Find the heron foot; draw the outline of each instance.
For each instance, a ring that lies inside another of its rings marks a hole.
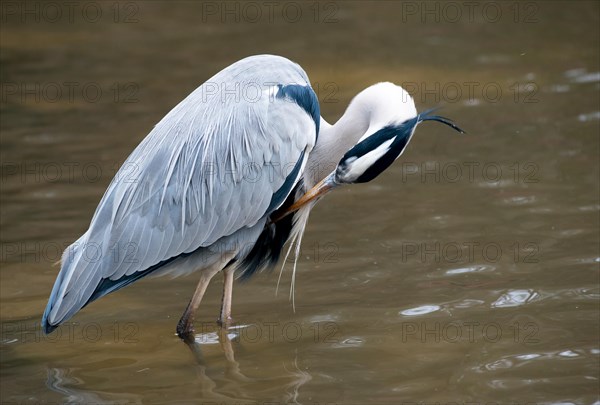
[[[188,319],[182,318],[179,322],[177,326],[176,331],[178,337],[186,342],[190,342],[194,341],[194,335],[195,331],[193,326],[193,322]]]

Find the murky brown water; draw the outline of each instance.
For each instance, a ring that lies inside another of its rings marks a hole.
[[[599,7],[597,2],[547,2],[457,3],[381,2],[277,3],[272,10],[256,2],[253,10],[238,2],[172,3],[158,2],[74,3],[72,15],[63,4],[2,2],[2,152],[1,385],[1,403],[309,403],[581,403],[598,402],[599,355],[599,89]],[[38,324],[58,269],[52,266],[61,250],[84,231],[114,171],[157,121],[182,98],[218,70],[249,54],[280,53],[302,64],[319,92],[324,118],[335,122],[355,93],[379,80],[403,83],[415,97],[419,110],[445,103],[445,112],[469,132],[463,137],[437,125],[423,125],[401,160],[373,183],[339,190],[321,203],[313,213],[305,238],[297,279],[296,313],[288,301],[289,267],[276,297],[277,274],[262,275],[234,289],[234,315],[238,326],[230,331],[231,345],[217,335],[214,323],[220,302],[220,281],[213,283],[198,314],[199,349],[194,355],[174,334],[175,324],[193,291],[197,277],[145,280],[92,304],[52,335],[42,336]]]

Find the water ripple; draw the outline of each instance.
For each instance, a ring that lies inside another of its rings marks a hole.
[[[600,120],[600,111],[596,111],[585,114],[579,114],[578,117],[578,121],[583,122],[598,120]]]
[[[422,315],[430,313],[437,311],[441,309],[441,307],[437,305],[423,305],[425,306],[421,306],[400,311],[401,316],[402,315],[409,316],[415,316]]]
[[[475,307],[481,305],[485,303],[486,302],[482,300],[472,299],[466,299],[452,305],[452,307],[457,308],[462,308],[460,309]]]
[[[498,308],[505,307],[513,307],[523,305],[531,302],[535,300],[539,297],[538,293],[532,290],[512,290],[504,294],[493,303],[490,306]]]
[[[343,340],[338,343],[334,344],[333,347],[337,348],[358,347],[362,346],[364,344],[365,340],[366,339],[357,336],[353,336]]]
[[[575,69],[571,69],[565,72],[564,74],[567,78],[573,82],[578,83],[591,83],[600,81],[600,72],[593,72],[589,73],[585,68],[577,68]]]
[[[565,350],[567,351],[560,352],[558,355],[562,357],[579,357],[579,354],[574,352],[570,350]]]
[[[485,265],[477,265],[473,266],[465,267],[453,269],[446,271],[446,275],[450,275],[467,273],[480,272],[485,271],[494,270],[494,267]]]

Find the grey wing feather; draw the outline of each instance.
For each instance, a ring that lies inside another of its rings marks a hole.
[[[211,245],[219,240],[244,228],[252,227],[277,207],[270,206],[274,195],[285,184],[290,170],[299,162],[303,168],[316,139],[315,121],[297,104],[274,96],[278,85],[295,84],[309,86],[308,78],[299,66],[283,58],[272,56],[258,56],[245,59],[220,72],[192,93],[161,120],[129,157],[110,185],[96,210],[88,231],[64,253],[61,270],[43,318],[49,324],[57,324],[71,316],[84,305],[102,280],[116,280],[142,272],[170,259]],[[238,86],[238,91],[227,91],[207,92],[215,86]],[[256,90],[252,97],[244,93],[244,87]]]

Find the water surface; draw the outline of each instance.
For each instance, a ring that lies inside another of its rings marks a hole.
[[[421,2],[366,2],[292,3],[303,12],[297,17],[279,3],[271,19],[264,8],[259,20],[239,3],[154,2],[96,3],[103,14],[97,18],[79,2],[71,20],[66,11],[58,21],[38,3],[39,21],[17,9],[3,9],[1,35],[2,91],[2,183],[0,297],[2,402],[11,403],[366,403],[432,402],[563,403],[591,404],[598,400],[599,266],[599,10],[597,2],[505,2],[476,4],[472,17],[461,2],[458,16],[441,3],[428,3],[434,12],[427,15]],[[38,325],[58,269],[59,252],[85,231],[96,205],[119,165],[162,116],[188,93],[219,70],[242,57],[259,53],[283,54],[303,65],[320,97],[323,117],[335,122],[355,94],[372,83],[385,80],[403,84],[413,95],[419,110],[439,105],[469,133],[462,137],[441,126],[423,124],[402,158],[374,183],[341,189],[321,202],[311,216],[297,270],[295,313],[289,300],[290,266],[286,267],[276,296],[277,274],[264,274],[234,287],[234,326],[226,340],[214,323],[220,303],[220,277],[210,286],[197,317],[197,349],[194,353],[173,334],[176,323],[194,289],[197,277],[143,280],[88,307],[52,335],[44,337]]]

